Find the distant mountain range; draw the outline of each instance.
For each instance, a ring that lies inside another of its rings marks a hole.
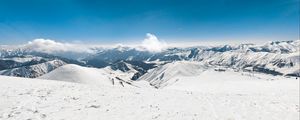
[[[109,68],[113,71],[118,71],[127,74],[125,78],[117,77],[126,80],[137,80],[144,79],[157,86],[161,86],[167,79],[178,72],[181,74],[197,74],[197,71],[209,68],[214,68],[220,71],[228,69],[231,69],[237,72],[241,71],[245,72],[255,72],[259,73],[286,76],[300,77],[300,52],[299,48],[300,44],[300,40],[295,41],[287,41],[269,42],[263,45],[247,44],[234,45],[212,46],[186,47],[188,48],[175,47],[169,48],[159,52],[152,52],[138,49],[131,47],[101,48],[91,48],[95,52],[89,53],[72,53],[68,52],[52,53],[47,53],[42,51],[38,51],[29,48],[19,47],[1,46],[0,51],[0,74],[2,75],[24,77],[34,78],[39,77],[67,64],[74,64],[85,67],[92,67],[101,69],[105,69]],[[183,61],[189,61],[193,63],[186,63]],[[160,80],[161,81],[152,81],[155,79]],[[178,71],[174,73],[169,72]],[[169,73],[165,73],[167,70]]]

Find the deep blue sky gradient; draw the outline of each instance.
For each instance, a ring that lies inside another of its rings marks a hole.
[[[89,43],[118,43],[135,42],[143,39],[146,33],[152,33],[167,41],[185,41],[234,40],[286,40],[299,39],[299,0],[0,0],[0,44],[9,44],[22,43],[37,38],[45,38],[68,42],[79,41]]]

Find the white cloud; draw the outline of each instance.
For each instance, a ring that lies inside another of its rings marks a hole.
[[[160,52],[164,49],[167,48],[167,44],[163,41],[160,41],[154,34],[148,33],[147,32],[146,37],[143,41],[142,43],[142,47],[151,52]]]
[[[96,52],[95,49],[116,48],[120,48],[120,49],[124,47],[135,48],[141,50],[146,50],[152,52],[160,52],[165,49],[167,48],[167,46],[166,42],[159,40],[154,34],[148,33],[147,33],[145,38],[142,42],[141,44],[131,45],[118,44],[116,45],[103,45],[105,44],[100,45],[92,44],[94,45],[88,44],[83,44],[85,43],[79,44],[78,42],[76,43],[70,43],[58,42],[54,40],[48,39],[35,39],[22,46],[28,49],[35,51],[47,53],[61,53],[65,52],[82,53],[92,53]]]
[[[29,42],[24,46],[27,48],[29,48],[35,51],[43,52],[48,53],[66,52],[75,52],[79,53],[88,52],[92,52],[91,49],[86,46],[77,44],[65,43],[57,42],[53,40],[47,39],[36,39],[34,40]]]

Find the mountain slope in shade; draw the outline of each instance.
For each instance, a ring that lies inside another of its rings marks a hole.
[[[143,75],[150,69],[152,69],[158,66],[155,65],[157,64],[151,63],[146,63],[142,61],[125,61],[121,60],[119,61],[118,61],[110,65],[110,68],[115,71],[119,71],[118,70],[128,74],[129,79],[134,80],[136,80]]]
[[[0,71],[0,75],[13,76],[22,77],[31,78],[35,78],[45,74],[57,68],[66,64],[64,61],[58,60],[53,60],[49,61],[37,64],[26,66],[17,67],[17,68],[8,69]]]
[[[41,63],[45,62],[48,60],[41,58],[43,57],[35,56],[23,55],[25,56],[14,56],[10,57],[0,58],[0,70],[10,69],[24,66],[28,66]]]

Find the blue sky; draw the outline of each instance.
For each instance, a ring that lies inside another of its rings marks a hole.
[[[233,40],[288,40],[299,39],[299,0],[0,0],[0,44],[8,44],[23,43],[38,38],[52,39],[64,42],[74,42],[78,41],[88,43],[126,43],[135,42],[143,39],[146,33],[151,33],[168,42],[185,41],[210,41]]]

